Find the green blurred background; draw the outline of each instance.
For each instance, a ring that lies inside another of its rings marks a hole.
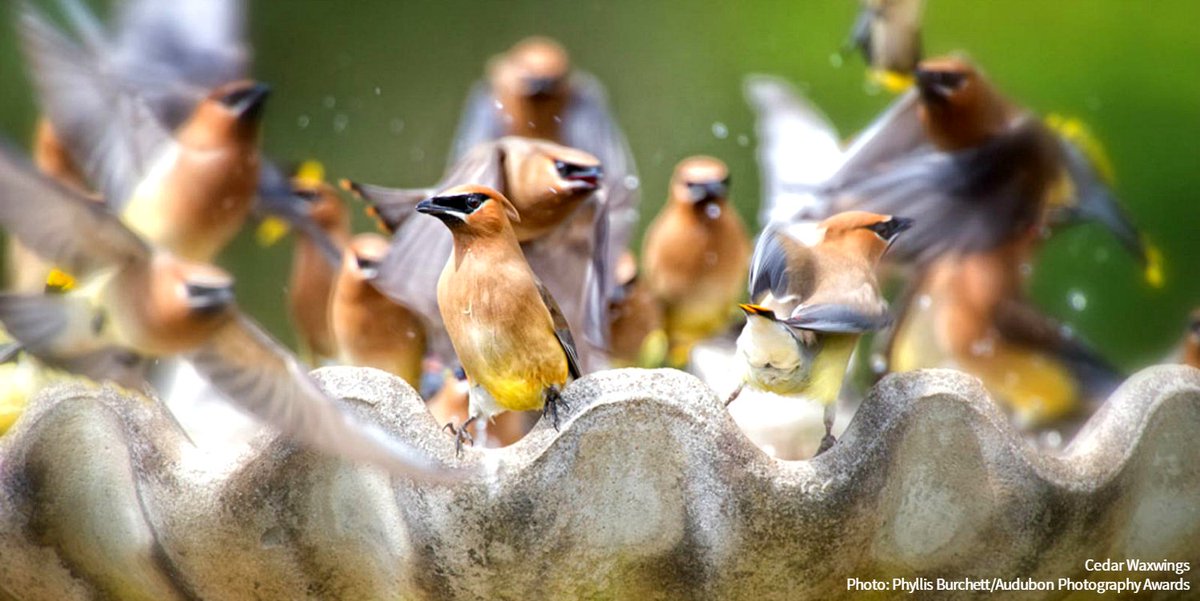
[[[269,153],[285,160],[319,158],[330,175],[386,184],[429,185],[440,175],[465,94],[489,57],[529,34],[546,34],[565,43],[577,64],[602,78],[633,149],[642,176],[644,222],[661,206],[672,165],[685,156],[704,152],[727,160],[734,176],[736,203],[749,224],[759,203],[752,116],[740,93],[741,77],[752,72],[779,74],[802,86],[846,135],[866,124],[890,99],[866,90],[861,62],[854,56],[839,67],[833,56],[844,41],[857,8],[853,0],[732,2],[726,1],[658,2],[644,1],[537,2],[264,0],[250,2],[256,77],[273,84],[264,140]],[[1044,114],[1054,112],[1081,117],[1106,144],[1117,171],[1117,191],[1135,220],[1165,254],[1166,287],[1152,290],[1141,278],[1139,268],[1104,231],[1092,226],[1065,231],[1046,244],[1031,283],[1032,294],[1045,310],[1069,323],[1126,369],[1161,358],[1180,339],[1187,310],[1200,303],[1200,202],[1200,44],[1195,27],[1200,8],[1193,0],[1012,0],[989,2],[928,0],[924,42],[927,54],[967,50],[1009,96]],[[290,260],[290,243],[262,250],[244,235],[222,260],[238,277],[243,307],[291,343],[282,296]],[[29,140],[35,112],[8,11],[2,11],[0,27],[0,130],[8,138]]]

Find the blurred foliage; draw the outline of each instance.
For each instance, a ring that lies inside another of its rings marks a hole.
[[[833,56],[844,41],[857,7],[853,1],[654,2],[644,1],[545,2],[262,0],[251,2],[250,37],[256,48],[256,77],[273,84],[264,141],[271,154],[288,160],[321,159],[330,175],[386,184],[431,184],[441,173],[463,98],[488,57],[532,33],[551,35],[568,46],[577,65],[595,73],[607,84],[611,100],[630,140],[642,174],[645,221],[660,207],[673,163],[693,153],[712,154],[730,163],[738,207],[752,224],[758,196],[752,115],[740,96],[741,77],[750,72],[778,73],[803,87],[847,136],[864,125],[888,103],[888,96],[867,91],[861,62],[853,56],[840,66]],[[1200,8],[1190,0],[1086,0],[978,2],[927,1],[924,44],[928,55],[965,49],[1011,97],[1046,115],[1051,112],[1080,117],[1105,142],[1116,171],[1116,189],[1137,223],[1164,249],[1167,287],[1156,291],[1142,281],[1137,266],[1104,231],[1092,226],[1064,232],[1046,245],[1032,281],[1032,294],[1048,312],[1064,319],[1122,365],[1132,368],[1162,357],[1181,335],[1187,310],[1200,302],[1199,168],[1200,112],[1200,44],[1194,27]],[[222,260],[238,277],[241,303],[273,331],[291,341],[281,296],[290,260],[290,243],[260,250],[247,232]],[[12,28],[11,10],[0,16],[0,133],[20,141],[29,139],[35,113]]]

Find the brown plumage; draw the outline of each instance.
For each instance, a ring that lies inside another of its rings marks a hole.
[[[454,251],[443,270],[437,289],[438,304],[445,327],[471,386],[470,419],[487,418],[505,411],[543,410],[551,414],[557,427],[560,394],[569,379],[581,376],[572,335],[555,302],[527,264],[510,222],[521,219],[515,208],[500,192],[480,186],[454,187],[418,204],[419,211],[439,218],[453,234]]]
[[[609,305],[611,331],[610,338],[610,357],[615,365],[623,367],[639,366],[647,367],[660,365],[665,358],[666,348],[665,334],[663,330],[663,310],[660,302],[650,291],[644,278],[639,275],[636,257],[627,251],[619,260],[615,274],[618,293]]]
[[[314,361],[319,358],[333,358],[337,356],[337,348],[330,325],[330,301],[338,271],[337,266],[330,263],[322,244],[303,232],[297,231],[287,292],[289,312],[304,351]],[[293,190],[304,200],[308,216],[333,244],[344,249],[350,238],[350,219],[344,203],[333,188],[326,183],[297,177],[292,180]]]
[[[1200,308],[1192,312],[1189,318],[1187,332],[1184,340],[1182,358],[1183,363],[1200,369]]]
[[[337,278],[330,306],[329,321],[339,360],[346,364],[381,369],[405,379],[413,388],[419,388],[426,345],[424,328],[418,316],[406,308],[391,301],[374,287],[373,280],[377,277],[380,264],[388,250],[388,240],[376,234],[361,234],[354,237],[346,248],[342,266]]]
[[[918,115],[930,140],[941,150],[952,151],[978,146],[995,136],[1003,134],[1013,118],[1017,117],[1017,111],[971,63],[959,57],[949,56],[928,59],[921,62],[916,72],[917,87],[920,97]]]
[[[488,80],[508,126],[506,134],[533,137],[554,141],[560,141],[561,116],[569,99],[570,60],[562,46],[549,38],[531,37],[520,42],[505,53],[490,60],[487,67]]]
[[[721,330],[729,321],[731,311],[742,293],[751,249],[744,224],[728,200],[729,175],[725,164],[715,158],[699,156],[684,160],[674,170],[667,202],[647,230],[642,252],[643,276],[649,290],[663,304],[666,330],[670,343],[670,364],[680,366],[686,364],[689,351],[695,343]]]

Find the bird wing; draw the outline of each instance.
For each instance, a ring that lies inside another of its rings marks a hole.
[[[132,262],[149,260],[150,249],[139,237],[127,228],[101,204],[40,173],[27,161],[7,144],[0,144],[0,225],[39,256],[57,265],[77,278],[85,278],[101,270]]]
[[[787,232],[788,227],[779,222],[768,226],[759,236],[752,254],[748,278],[749,299],[753,302],[760,302],[768,293],[778,301],[794,303],[810,295],[814,279],[816,262],[812,250]]]
[[[923,263],[950,252],[972,252],[993,248],[1034,223],[1041,207],[1046,180],[1038,181],[1037,171],[1044,160],[1039,139],[1043,134],[1033,120],[1027,121],[977,147],[955,152],[926,149],[889,161],[878,169],[828,190],[834,200],[833,211],[860,210],[889,215],[916,217],[913,227],[892,245],[888,255],[900,263]]]
[[[261,159],[257,201],[254,207],[255,216],[260,219],[268,215],[273,215],[283,220],[292,228],[301,233],[315,244],[328,264],[336,269],[341,266],[342,250],[323,228],[313,220],[307,208],[308,202],[297,194],[290,181],[272,160]]]
[[[822,218],[828,214],[827,199],[814,193],[840,164],[842,151],[838,133],[825,114],[783,79],[765,75],[750,75],[745,78],[743,88],[746,99],[756,113],[756,133],[759,144],[757,154],[763,186],[763,200],[758,219],[764,226],[773,221]]]
[[[840,157],[840,163],[832,172],[827,183],[827,187],[838,187],[848,181],[857,180],[872,174],[891,161],[918,152],[933,149],[918,116],[918,94],[911,89],[897,98],[889,107],[866,128],[854,137]]]
[[[169,128],[174,129],[191,115],[196,105],[212,88],[245,78],[249,68],[251,51],[244,37],[246,16],[243,0],[126,0],[117,6],[114,60],[121,78],[137,87],[154,112]]]
[[[245,316],[238,315],[216,333],[211,340],[186,356],[198,371],[229,400],[296,442],[331,455],[381,466],[393,473],[426,478],[443,478],[449,475],[448,471],[420,450],[398,439],[377,426],[359,419],[327,396],[307,374],[307,370],[296,359]]]
[[[20,32],[31,75],[43,110],[73,158],[110,206],[118,212],[154,162],[173,142],[168,131],[159,123],[143,97],[113,74],[108,44],[98,23],[76,0],[70,0],[68,7],[76,32],[83,40],[82,46],[59,31],[41,14],[25,3],[20,10]]]
[[[463,112],[451,146],[450,162],[456,162],[463,156],[481,143],[498,139],[504,135],[504,129],[498,117],[499,113],[496,100],[487,81],[479,80],[471,87],[464,105]]]
[[[1098,171],[1084,150],[1075,143],[1059,135],[1063,161],[1074,190],[1073,205],[1059,211],[1051,212],[1050,227],[1067,227],[1083,221],[1097,221],[1108,229],[1127,250],[1144,264],[1148,261],[1146,246],[1139,232],[1126,212],[1121,206],[1111,188]]]
[[[798,307],[782,322],[792,327],[822,332],[839,333],[860,333],[877,330],[889,326],[892,320],[885,302],[851,302],[845,304],[833,303],[805,304]]]
[[[434,217],[415,213],[413,209],[411,216],[403,219],[391,239],[390,248],[380,267],[379,275],[374,282],[377,289],[392,300],[414,311],[423,318],[433,354],[447,360],[455,356],[437,305],[437,284],[441,273],[453,250],[453,238],[448,229]],[[432,193],[462,184],[479,184],[499,190],[504,189],[504,179],[499,146],[491,142],[477,145],[448,172],[432,191]]]
[[[1062,360],[1082,385],[1088,398],[1104,399],[1124,381],[1124,374],[1105,359],[1093,348],[1060,323],[1046,315],[1024,299],[1010,298],[998,304],[993,315],[993,322],[1001,336],[1011,342],[1043,351]]]
[[[550,292],[535,275],[534,280],[542,301],[549,312],[552,318],[555,335],[566,356],[570,375],[574,380],[582,376],[576,345],[566,318],[560,309]]]

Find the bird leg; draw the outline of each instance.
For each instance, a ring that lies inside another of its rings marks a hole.
[[[553,427],[557,432],[559,429],[559,406],[564,410],[570,409],[556,386],[549,386],[544,391],[543,418],[547,416],[551,416]]]
[[[745,386],[745,382],[744,381],[738,385],[727,398],[724,403],[727,408],[733,401],[737,399],[740,394]]]
[[[453,422],[447,422],[442,430],[449,430],[455,437],[456,457],[460,457],[464,446],[464,442],[469,443],[473,446],[474,441],[468,430],[469,425],[474,422],[477,418],[473,416],[466,420],[456,429]]]
[[[814,457],[823,453],[833,446],[837,442],[831,432],[836,411],[836,402],[832,402],[824,407],[824,418],[825,434],[821,441],[818,449]]]

